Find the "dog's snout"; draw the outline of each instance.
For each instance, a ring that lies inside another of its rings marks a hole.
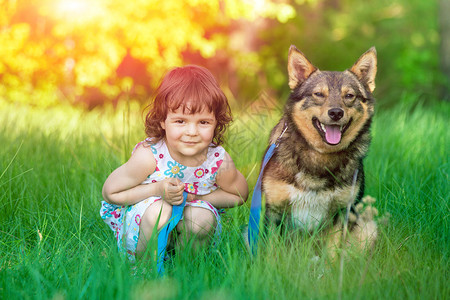
[[[328,112],[329,117],[334,121],[339,121],[344,115],[344,111],[342,109],[338,108],[332,108],[334,109],[330,109]]]

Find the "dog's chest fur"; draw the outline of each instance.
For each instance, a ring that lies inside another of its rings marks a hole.
[[[329,189],[320,190],[314,189],[316,190],[302,190],[290,184],[289,189],[289,203],[291,207],[290,220],[294,226],[302,229],[306,231],[312,231],[319,228],[323,224],[324,220],[329,219],[335,213],[338,208],[345,207],[348,202],[352,202],[351,191],[349,187]],[[296,175],[296,178],[304,176],[301,172]]]
[[[280,147],[275,159],[268,164],[263,184],[267,207],[266,213],[269,218],[276,222],[281,219],[283,214],[292,225],[305,231],[313,231],[319,228],[327,221],[332,220],[334,215],[340,210],[346,207],[348,203],[355,201],[355,192],[360,189],[360,181],[352,189],[352,178],[355,171],[359,167],[358,160],[349,160],[344,158],[349,154],[342,153],[343,157],[339,155],[321,155],[304,149],[295,151],[286,151],[287,143]]]

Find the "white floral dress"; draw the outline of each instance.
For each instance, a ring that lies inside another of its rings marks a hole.
[[[177,178],[185,184],[185,191],[193,194],[204,195],[210,193],[218,188],[215,182],[217,172],[222,163],[225,152],[224,148],[220,146],[215,147],[211,144],[208,150],[207,159],[200,166],[194,167],[187,167],[173,160],[165,143],[162,139],[159,143],[149,145],[157,162],[157,166],[155,172],[149,176],[142,184],[146,184],[159,181],[168,178]],[[106,222],[115,233],[119,251],[125,251],[131,261],[135,261],[135,255],[139,234],[139,225],[142,217],[148,207],[153,203],[161,199],[161,197],[150,197],[133,205],[127,206],[119,206],[102,201],[102,205],[100,211],[101,218]],[[221,233],[220,212],[212,205],[208,201],[195,200],[186,203],[186,206],[199,207],[204,208],[210,211],[215,215],[217,222],[216,231],[216,235]],[[149,143],[151,142],[147,139],[136,145],[135,149],[142,143]]]

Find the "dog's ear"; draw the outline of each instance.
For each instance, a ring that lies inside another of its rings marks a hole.
[[[300,84],[310,76],[317,68],[310,63],[309,61],[295,46],[291,45],[289,50],[288,61],[289,86],[292,90]]]
[[[373,92],[375,88],[375,78],[377,70],[377,55],[375,47],[372,47],[361,56],[356,63],[352,66],[350,70],[363,82],[368,86],[370,92]]]

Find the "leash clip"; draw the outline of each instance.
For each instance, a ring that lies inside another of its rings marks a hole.
[[[277,139],[275,143],[275,147],[276,149],[279,145],[282,137],[286,131],[288,127],[286,121],[284,127],[284,128],[282,132],[278,138]]]

